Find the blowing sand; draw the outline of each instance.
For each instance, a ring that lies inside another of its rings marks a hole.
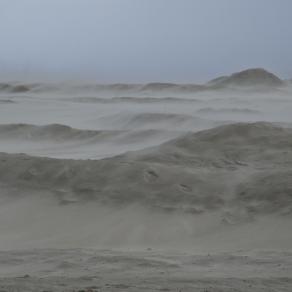
[[[292,227],[292,110],[291,86],[260,68],[213,80],[208,85],[184,85],[157,83],[142,85],[113,85],[1,84],[0,92],[0,291],[231,291],[292,291],[292,236],[290,231]]]

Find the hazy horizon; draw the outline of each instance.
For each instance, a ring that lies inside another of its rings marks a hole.
[[[40,80],[44,79],[57,80],[90,80],[100,83],[137,83],[156,82],[203,83],[213,78],[253,67],[262,67],[276,74],[283,79],[292,78],[292,60],[290,55],[292,47],[292,20],[290,16],[292,2],[288,0],[254,0],[245,1],[237,0],[223,0],[219,1],[205,0],[122,0],[99,0],[95,1],[85,0],[41,0],[0,0],[0,32],[1,36],[0,57],[0,80]]]

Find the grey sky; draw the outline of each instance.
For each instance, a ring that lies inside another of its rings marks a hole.
[[[4,75],[27,76],[42,72],[70,78],[89,78],[101,82],[139,82],[158,81],[181,82],[197,82],[250,67],[265,67],[285,78],[292,77],[292,0],[287,0],[0,0],[0,73],[2,78]]]

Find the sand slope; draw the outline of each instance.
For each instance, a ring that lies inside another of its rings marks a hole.
[[[180,210],[197,213],[207,210],[234,206],[243,208],[250,213],[265,212],[291,212],[292,183],[291,179],[292,153],[291,149],[292,141],[292,131],[266,123],[255,123],[253,124],[234,124],[186,135],[156,147],[97,161],[67,160],[59,160],[1,153],[0,180],[3,184],[17,186],[21,188],[43,188],[59,193],[60,202],[66,201],[65,196],[68,192],[76,201],[95,200],[112,204],[127,204],[138,203],[152,207],[168,210]]]

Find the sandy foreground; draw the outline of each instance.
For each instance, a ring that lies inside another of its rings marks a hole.
[[[273,77],[277,87],[261,89],[208,88],[188,85],[181,86],[165,84],[92,86],[87,85],[69,86],[35,84],[31,88],[20,85],[2,85],[0,95],[0,292],[21,291],[192,291],[208,292],[243,291],[292,291],[292,114],[292,85],[283,85]]]
[[[292,253],[275,251],[246,252],[210,254],[198,255],[173,251],[168,253],[150,250],[144,251],[129,251],[66,249],[45,249],[41,250],[33,249],[34,250],[1,252],[0,257],[1,261],[0,268],[1,276],[0,285],[1,291],[215,291],[291,291],[292,285],[291,271],[292,267]]]

